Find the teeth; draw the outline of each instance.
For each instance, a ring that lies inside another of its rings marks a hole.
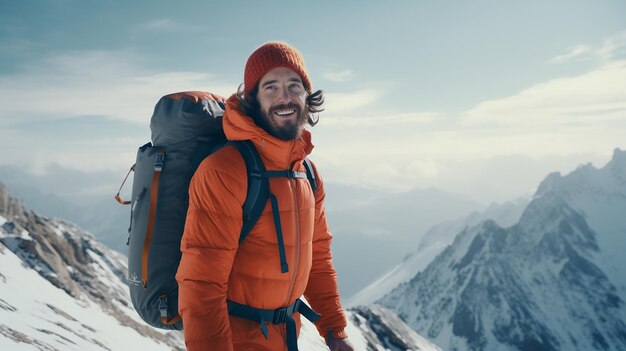
[[[288,110],[276,111],[275,113],[280,116],[289,115],[295,112],[295,110],[291,109],[293,110]]]

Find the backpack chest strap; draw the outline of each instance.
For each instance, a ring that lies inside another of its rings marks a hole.
[[[295,178],[304,179],[308,179],[307,174],[306,172],[301,172],[293,170],[280,170],[276,171],[266,171],[260,176],[269,178],[276,177],[280,177],[292,179],[297,179]]]

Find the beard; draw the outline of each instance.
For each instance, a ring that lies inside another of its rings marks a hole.
[[[289,104],[277,105],[270,108],[267,113],[259,108],[258,113],[254,121],[262,128],[271,135],[279,139],[287,141],[296,139],[300,136],[307,120],[306,113],[296,104],[291,103]],[[280,121],[280,117],[275,116],[274,111],[283,109],[295,109],[296,118],[284,121]]]

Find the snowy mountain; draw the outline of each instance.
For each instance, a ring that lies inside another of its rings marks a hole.
[[[126,284],[126,257],[96,241],[91,234],[64,220],[47,218],[25,208],[21,202],[9,197],[6,189],[0,182],[0,279],[0,350],[110,350],[185,350],[181,332],[157,330],[144,324],[132,307]],[[391,312],[379,306],[348,311],[349,324],[347,330],[357,350],[370,351],[399,350],[417,350],[434,351],[440,349],[417,334]],[[327,350],[313,325],[305,320],[298,345],[304,350]]]
[[[493,203],[485,210],[481,212],[475,211],[464,217],[454,220],[442,222],[434,226],[424,234],[419,242],[418,249],[405,257],[403,261],[374,281],[349,299],[346,304],[348,307],[370,304],[382,297],[398,285],[408,281],[421,271],[438,255],[449,245],[454,241],[455,236],[465,228],[473,226],[483,221],[490,219],[504,227],[510,226],[518,221],[529,201],[527,198],[520,198],[503,204]]]
[[[507,229],[490,220],[463,230],[437,258],[411,280],[401,285],[378,302],[395,312],[415,330],[425,335],[447,350],[626,350],[626,275],[623,270],[626,263],[626,193],[626,152],[617,149],[609,163],[600,170],[586,164],[565,177],[555,172],[544,180],[518,222]]]
[[[21,202],[9,197],[5,188],[0,183],[0,278],[0,317],[0,348],[4,350],[115,350],[137,349],[150,350],[182,350],[182,339],[178,333],[159,331],[145,325],[131,306],[125,279],[126,258],[96,241],[91,235],[70,223],[62,220],[42,217],[24,207]]]
[[[347,329],[348,335],[358,335],[359,343],[362,336],[365,340],[367,344],[360,344],[354,343],[355,350],[362,351],[382,351],[386,350],[395,351],[397,350],[416,351],[436,350],[441,351],[441,349],[415,332],[391,311],[379,305],[374,304],[369,306],[362,306],[352,309],[348,314],[350,324]],[[354,333],[351,331],[357,328]]]
[[[412,252],[423,234],[432,226],[443,221],[460,217],[485,206],[464,195],[450,193],[433,188],[414,190],[400,193],[380,194],[366,198],[361,194],[361,204],[340,208],[336,207],[333,201],[340,195],[332,193],[333,189],[327,190],[328,204],[327,215],[331,231],[334,235],[332,246],[334,263],[338,273],[340,291],[343,297],[351,297],[371,283],[372,279],[381,275],[401,262],[403,257]]]

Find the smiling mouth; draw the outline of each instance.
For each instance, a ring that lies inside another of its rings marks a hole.
[[[294,109],[282,109],[274,111],[274,114],[281,117],[286,117],[290,116],[296,112],[296,110]]]

